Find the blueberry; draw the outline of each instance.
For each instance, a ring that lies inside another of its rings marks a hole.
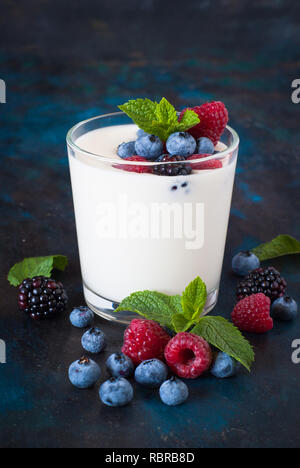
[[[193,136],[186,132],[177,132],[170,135],[166,143],[167,150],[169,154],[173,155],[177,155],[187,157],[195,153],[196,147],[197,146],[196,141]]]
[[[99,393],[101,401],[106,405],[112,407],[117,407],[124,406],[128,404],[132,401],[133,397],[133,387],[125,378],[121,377],[116,378],[112,376],[112,378],[103,383],[100,388]]]
[[[271,307],[271,316],[275,319],[283,321],[288,321],[292,320],[296,318],[298,313],[298,306],[295,300],[288,296],[284,296],[286,297],[281,297],[274,301]]]
[[[252,271],[260,267],[260,262],[257,256],[251,252],[249,251],[243,251],[234,256],[232,260],[232,269],[234,273],[240,276],[246,276]]]
[[[94,318],[94,314],[88,307],[84,306],[80,306],[74,308],[70,315],[70,321],[72,325],[78,328],[84,328],[92,325]]]
[[[139,128],[137,131],[137,138],[139,138],[146,135],[150,135],[148,133],[143,130]]]
[[[106,364],[108,370],[111,374],[113,377],[117,377],[121,376],[124,377],[128,377],[132,375],[134,371],[134,365],[132,361],[129,357],[122,353],[114,353],[107,359]]]
[[[87,331],[83,334],[81,342],[84,349],[89,352],[95,354],[99,353],[105,348],[106,344],[106,338],[104,334],[99,328],[95,327]]]
[[[240,368],[241,364],[227,354],[223,352],[219,352],[216,357],[212,366],[211,371],[212,375],[213,375],[218,378],[227,378],[235,375]]]
[[[144,157],[149,160],[154,160],[158,158],[162,154],[163,150],[163,144],[157,136],[145,134],[136,140],[135,145],[135,150],[137,155]]]
[[[176,406],[181,404],[187,400],[189,393],[187,385],[182,381],[176,377],[172,377],[172,378],[164,382],[161,386],[159,391],[161,400],[165,404],[169,406]]]
[[[97,363],[90,359],[83,356],[80,360],[74,362],[70,365],[68,375],[69,373],[69,378],[72,384],[76,387],[81,389],[85,389],[90,387],[94,385],[99,378],[100,378],[101,372],[100,368]]]
[[[120,144],[118,147],[118,149],[117,154],[123,159],[136,155],[135,148],[135,141],[131,141],[129,142]]]
[[[210,154],[210,155],[214,154],[214,145],[212,141],[209,138],[205,137],[200,137],[197,141],[197,153],[200,154]]]
[[[135,380],[142,385],[151,388],[157,388],[167,379],[168,373],[168,369],[166,365],[161,361],[157,359],[148,360],[144,361],[136,368],[135,373]]]

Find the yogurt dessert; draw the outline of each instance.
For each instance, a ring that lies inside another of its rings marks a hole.
[[[123,299],[134,291],[153,290],[172,295],[181,294],[184,289],[196,276],[200,276],[207,284],[208,296],[205,312],[211,310],[217,302],[239,142],[237,134],[230,127],[226,127],[228,116],[223,103],[208,103],[177,115],[170,124],[170,107],[164,115],[165,99],[155,106],[160,126],[150,116],[151,124],[147,123],[145,116],[142,125],[132,110],[136,101],[152,102],[148,100],[129,101],[130,109],[120,106],[124,112],[101,116],[79,124],[69,132],[67,140],[82,276],[86,302],[98,314],[108,319],[127,322],[133,318],[131,313],[121,312],[117,314],[113,311]]]

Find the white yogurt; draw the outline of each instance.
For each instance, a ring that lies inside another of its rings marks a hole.
[[[206,283],[208,292],[217,296],[222,266],[236,163],[236,157],[231,158],[228,164],[219,169],[197,171],[188,176],[169,177],[129,172],[114,168],[110,163],[96,156],[88,157],[79,151],[74,156],[69,150],[69,157],[81,266],[83,279],[86,289],[112,301],[119,302],[131,293],[140,290],[154,290],[170,294],[181,294],[189,282],[199,275]],[[76,145],[88,152],[119,160],[116,149],[121,142],[135,140],[137,127],[133,125],[118,125],[94,130],[78,138]],[[219,143],[218,150],[224,149],[224,145]],[[169,222],[169,216],[173,212]]]

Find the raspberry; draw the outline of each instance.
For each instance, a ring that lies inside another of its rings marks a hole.
[[[261,293],[254,294],[243,299],[236,305],[231,315],[233,323],[241,330],[256,333],[265,333],[273,328],[273,321],[270,315],[270,310],[271,302],[269,298]]]
[[[216,159],[211,159],[213,160],[203,161],[204,162],[191,163],[191,166],[193,170],[197,170],[214,169],[222,167],[222,163],[220,160]],[[212,155],[206,154],[195,154],[188,157],[187,160],[191,161],[192,160],[204,158],[211,156]]]
[[[154,358],[163,359],[164,350],[171,337],[160,326],[160,325],[153,321],[144,319],[134,319],[125,331],[124,338],[124,343],[121,351],[126,355],[131,358],[135,365],[139,364],[143,361]]]
[[[254,270],[246,276],[243,280],[239,282],[236,293],[237,299],[240,300],[250,295],[258,293],[262,293],[269,297],[271,300],[273,302],[280,297],[284,296],[286,290],[287,284],[284,278],[282,278],[279,272],[273,267],[266,267],[264,268],[259,268]]]
[[[216,145],[220,139],[228,122],[228,112],[225,106],[222,102],[218,101],[213,101],[202,104],[191,109],[198,115],[201,122],[187,131],[195,138],[204,137],[208,138]],[[187,109],[184,109],[181,113],[180,117],[181,117]]]
[[[152,173],[152,168],[151,166],[143,165],[132,165],[116,164],[112,167],[119,169],[130,172],[143,173]],[[147,162],[147,159],[141,156],[137,155],[129,157],[123,159],[129,161],[143,162]]]
[[[211,366],[212,358],[212,352],[208,343],[202,338],[191,333],[183,332],[178,334],[170,340],[165,349],[165,358],[168,365],[175,374],[183,378],[194,379],[198,377]]]
[[[54,281],[53,279],[42,276],[38,276],[31,279],[29,278],[24,280],[19,287],[18,305],[21,310],[28,314],[34,319],[42,319],[49,318],[62,312],[66,307],[68,299],[67,295],[63,287],[62,283]]]
[[[165,155],[159,159],[159,162],[163,162],[167,163],[169,162],[172,164],[161,164],[153,166],[153,173],[157,175],[172,176],[184,175],[188,175],[191,173],[192,169],[190,165],[186,163],[181,163],[180,165],[180,161],[186,161],[185,157],[179,155],[175,155],[171,156],[169,155]],[[175,164],[173,163],[178,161],[179,164]]]

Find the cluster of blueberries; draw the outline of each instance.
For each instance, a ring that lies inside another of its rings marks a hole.
[[[156,135],[151,135],[139,129],[137,133],[137,140],[135,141],[125,142],[119,145],[117,153],[123,159],[137,155],[141,156],[150,161],[160,162],[161,158],[165,155],[164,146],[163,142]],[[168,154],[172,156],[177,155],[186,158],[194,154],[206,154],[210,155],[214,154],[214,144],[208,137],[201,137],[197,140],[187,132],[177,132],[172,134],[171,134],[166,142],[166,149]]]
[[[282,296],[277,299],[272,303],[271,308],[271,314],[272,318],[282,321],[288,321],[293,320],[297,317],[298,311],[298,307],[297,303],[294,299],[289,296]],[[232,260],[232,268],[233,272],[239,276],[244,277],[254,270],[258,269],[260,266],[260,261],[258,257],[252,252],[248,251],[242,251],[235,255]]]
[[[106,368],[112,377],[100,386],[99,395],[102,402],[106,405],[112,407],[125,406],[133,400],[133,388],[127,378],[134,374],[135,381],[141,385],[151,389],[159,388],[159,394],[163,403],[169,406],[176,406],[182,404],[188,397],[189,393],[187,385],[181,380],[174,376],[168,379],[169,370],[165,363],[158,359],[151,359],[144,361],[135,368],[131,359],[123,353],[114,353],[106,360]],[[101,375],[101,370],[98,364],[88,357],[82,357],[80,360],[73,362],[69,368],[69,379],[74,386],[81,389],[85,389],[94,385],[99,379]],[[239,363],[226,354],[221,352],[216,355],[211,371],[215,377],[226,378],[235,375],[240,367]],[[94,327],[85,332],[82,337],[81,343],[83,348],[90,353],[97,354],[104,350],[106,343],[106,338],[103,332],[98,328]],[[70,316],[71,324],[78,328],[90,327],[94,320],[94,314],[89,308],[83,306],[74,308]]]

